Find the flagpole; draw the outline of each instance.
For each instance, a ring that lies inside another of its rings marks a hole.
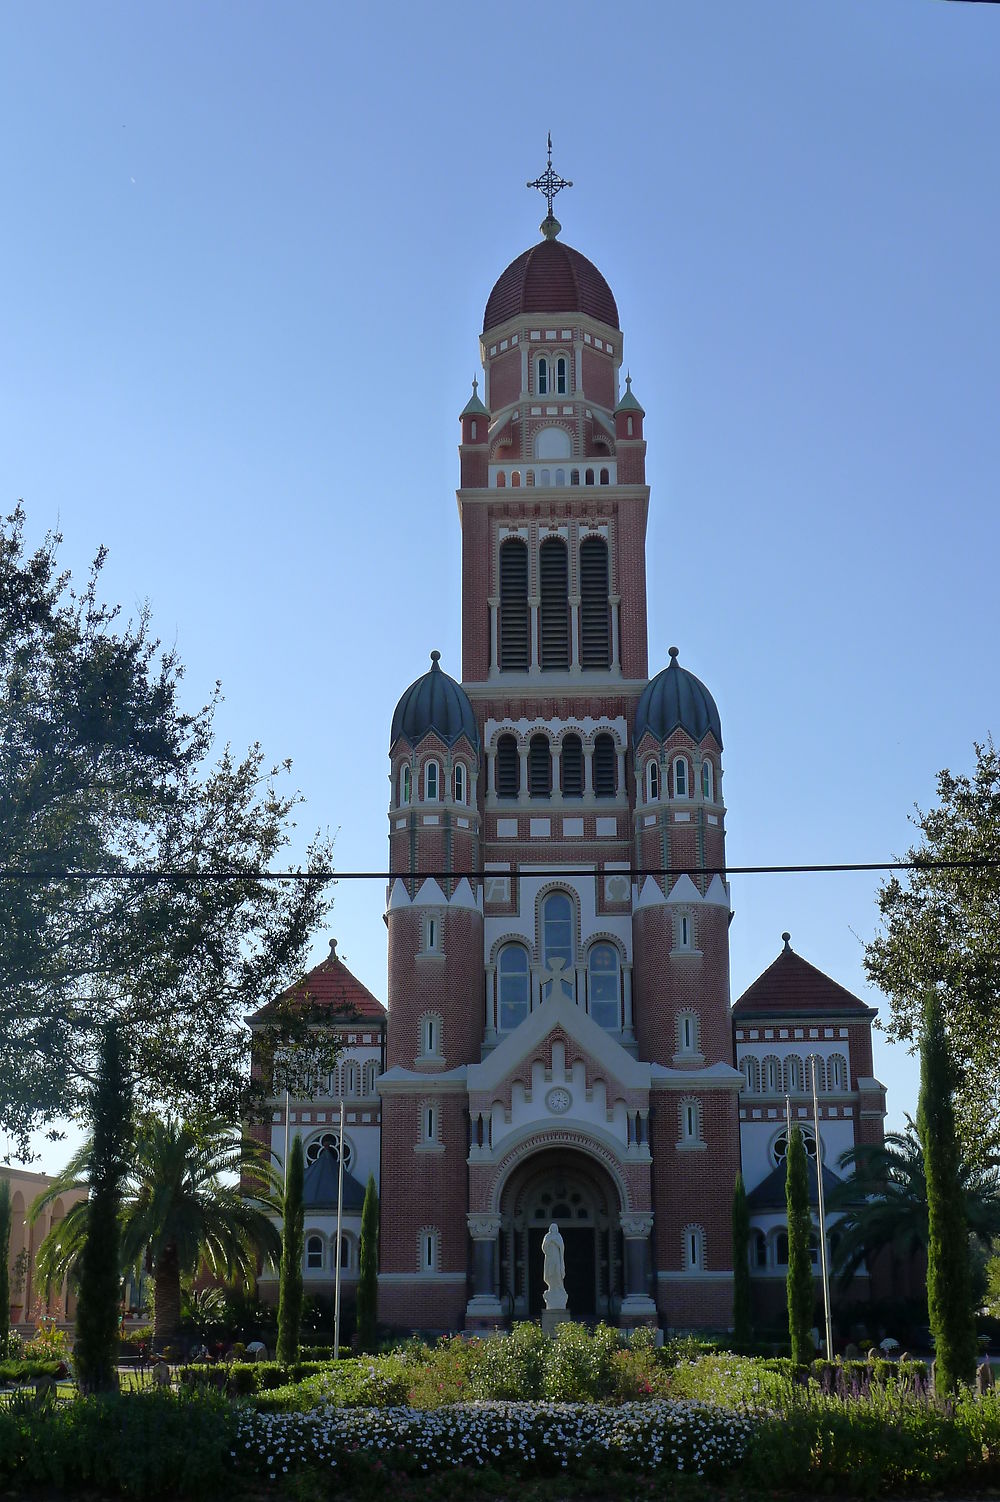
[[[283,1195],[287,1194],[288,1157],[289,1145],[289,1092],[286,1081],[285,1103],[284,1140],[283,1173]]]
[[[816,1142],[816,1166],[822,1279],[823,1283],[826,1344],[826,1357],[829,1362],[833,1359],[832,1327],[825,1213],[825,1196],[822,1167],[822,1148],[820,1132],[816,1074],[817,1056],[813,1053],[810,1057],[812,1064],[812,1086],[814,1117],[814,1130]]]
[[[339,1159],[338,1184],[337,1224],[335,1255],[335,1299],[334,1322],[334,1360],[339,1360],[340,1326],[341,1258],[341,1242],[344,1160],[344,1102],[341,1098],[340,1107]]]

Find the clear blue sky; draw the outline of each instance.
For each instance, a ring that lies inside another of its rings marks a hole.
[[[1000,8],[929,0],[660,0],[623,7],[507,5],[89,3],[5,6],[0,21],[0,186],[7,230],[0,241],[0,463],[5,511],[24,496],[32,539],[58,524],[74,569],[107,544],[106,593],[132,610],[148,597],[159,633],[181,649],[192,703],[224,681],[221,736],[293,758],[308,825],[335,828],[341,868],[381,868],[386,860],[387,736],[393,704],[436,646],[459,675],[458,413],[468,396],[485,296],[506,263],[535,240],[543,203],[522,185],[541,170],[551,128],[557,169],[577,185],[558,200],[565,238],[599,265],[617,295],[635,389],[647,410],[651,667],[664,666],[669,643],[714,692],[723,718],[733,864],[881,859],[908,846],[907,811],[932,799],[937,769],[970,767],[973,742],[998,726],[995,582],[1000,371],[997,277]],[[873,878],[735,878],[732,947],[734,997],[776,956],[785,927],[800,953],[867,998],[860,947],[877,925]],[[339,887],[332,927],[353,970],[385,998],[381,887]],[[876,1059],[896,1122],[915,1099],[914,1062],[880,1043]]]

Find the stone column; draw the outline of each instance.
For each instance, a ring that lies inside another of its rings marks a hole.
[[[621,1309],[622,1324],[640,1323],[656,1317],[656,1305],[647,1290],[648,1274],[650,1263],[650,1238],[653,1218],[651,1211],[622,1214],[621,1225],[624,1240],[625,1260],[624,1272],[625,1288]]]
[[[499,647],[498,618],[499,598],[491,597],[488,601],[490,616],[490,670],[497,670],[499,666]]]
[[[473,1254],[472,1269],[472,1295],[468,1302],[466,1314],[466,1328],[491,1328],[502,1316],[502,1308],[497,1289],[498,1239],[501,1223],[499,1216],[470,1214],[467,1219]]]
[[[570,620],[571,672],[578,675],[581,671],[580,650],[580,610],[581,600],[579,596],[571,594],[569,598]]]
[[[619,613],[620,597],[610,595],[609,600],[612,638],[611,647],[611,668],[616,669],[620,668],[619,621]]]

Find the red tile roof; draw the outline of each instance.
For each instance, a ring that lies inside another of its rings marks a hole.
[[[751,1016],[760,1017],[783,1014],[824,1013],[828,1015],[870,1017],[876,1011],[795,953],[786,942],[785,946],[776,959],[748,988],[734,1005],[734,1016]]]
[[[323,1008],[328,1008],[346,1021],[361,1018],[385,1020],[387,1013],[383,1005],[348,969],[336,952],[336,939],[330,942],[330,955],[284,992],[278,1000],[298,999]],[[250,1016],[249,1021],[265,1020],[276,1006],[272,1000]]]
[[[556,239],[546,239],[533,246],[518,257],[507,267],[493,287],[485,309],[484,333],[521,313],[561,313],[582,312],[615,328],[619,328],[619,317],[615,299],[607,282],[598,269],[578,251]]]

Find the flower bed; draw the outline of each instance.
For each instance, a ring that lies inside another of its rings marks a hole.
[[[295,1470],[351,1466],[359,1457],[411,1475],[457,1466],[490,1467],[522,1474],[546,1474],[607,1461],[630,1469],[687,1472],[700,1476],[716,1474],[740,1462],[753,1428],[748,1417],[700,1403],[663,1400],[617,1405],[502,1402],[455,1404],[429,1411],[410,1408],[348,1409],[325,1406],[310,1413],[267,1414],[244,1412],[237,1423],[237,1459],[271,1480]]]

